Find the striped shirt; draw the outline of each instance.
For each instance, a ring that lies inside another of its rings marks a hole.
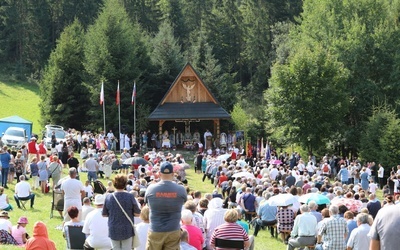
[[[236,223],[224,223],[216,228],[213,233],[211,239],[211,245],[215,245],[215,240],[216,238],[226,240],[238,240],[249,241],[249,239],[248,235],[244,229],[243,227]],[[215,248],[218,250],[221,248]]]

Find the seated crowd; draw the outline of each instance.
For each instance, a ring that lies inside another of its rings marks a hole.
[[[61,177],[63,164],[56,155],[42,156],[38,164],[39,172],[43,165],[52,176],[54,188],[60,188],[65,194],[64,220],[63,231],[69,248],[75,239],[70,234],[71,227],[78,227],[84,236],[84,249],[122,249],[134,245],[136,249],[145,249],[149,242],[148,237],[156,237],[154,233],[150,234],[152,219],[156,211],[148,196],[154,186],[166,181],[170,181],[186,190],[186,196],[182,201],[182,206],[176,212],[180,214],[180,249],[219,249],[222,245],[239,244],[233,248],[254,249],[255,237],[266,227],[273,238],[279,236],[288,249],[311,247],[318,249],[366,249],[380,246],[385,239],[385,244],[396,246],[396,241],[389,237],[395,222],[387,221],[387,216],[395,215],[399,212],[390,206],[396,207],[399,197],[393,198],[398,186],[397,176],[389,178],[397,185],[382,188],[387,189],[385,200],[381,202],[376,198],[377,185],[370,169],[372,165],[361,166],[358,161],[341,163],[336,172],[323,158],[319,164],[310,159],[306,166],[300,157],[294,165],[290,160],[273,163],[274,158],[266,160],[257,160],[244,157],[228,157],[224,159],[211,155],[196,154],[196,165],[201,167],[203,182],[209,180],[214,187],[212,192],[203,194],[199,191],[191,190],[185,172],[189,166],[180,154],[174,155],[160,151],[152,150],[143,156],[150,164],[123,164],[131,155],[127,149],[120,155],[121,161],[111,150],[97,151],[90,148],[82,148],[81,157],[85,162],[70,165],[69,176]],[[22,216],[12,228],[7,211],[0,213],[0,232],[15,240],[12,244],[26,244],[28,250],[30,240],[24,229],[29,220]],[[32,208],[35,197],[25,183],[25,177],[21,174],[14,196],[17,206],[21,206],[20,201],[29,200]],[[102,192],[96,192],[90,184],[104,174],[106,179],[111,179],[112,171],[119,172]],[[45,226],[38,222],[32,238],[38,239],[42,237],[49,245],[48,250],[54,245],[48,238]],[[4,211],[12,208],[0,187],[0,205],[4,205]],[[288,203],[277,203],[275,197],[289,194],[294,198]],[[85,172],[89,182],[74,185],[70,180],[83,178]],[[325,200],[302,199],[309,194],[324,196]],[[74,204],[70,195],[75,188],[78,202]],[[171,168],[171,177],[166,178],[165,168]],[[250,236],[249,227],[254,227],[254,234]],[[67,160],[74,157],[72,152]],[[138,156],[137,151],[131,156]],[[2,204],[3,199],[7,205]]]

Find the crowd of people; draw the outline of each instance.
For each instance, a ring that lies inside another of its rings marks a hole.
[[[212,195],[223,198],[223,208],[239,207],[247,222],[254,227],[254,236],[257,236],[261,228],[269,228],[272,237],[280,236],[283,243],[287,245],[287,249],[303,248],[317,245],[315,249],[370,249],[393,249],[382,247],[392,244],[397,244],[398,240],[393,238],[391,243],[384,242],[381,237],[398,231],[398,215],[400,215],[398,190],[400,182],[400,166],[392,169],[388,178],[384,180],[384,169],[380,164],[376,166],[374,162],[367,163],[363,165],[357,160],[340,159],[334,156],[330,157],[326,155],[318,162],[312,154],[304,161],[297,152],[290,155],[272,153],[269,159],[252,158],[245,156],[238,156],[233,151],[230,155],[218,156],[198,154],[195,160],[196,167],[203,172],[203,182],[208,180],[214,185],[215,189]],[[377,189],[382,189],[384,197],[383,201],[378,200],[376,195]],[[276,201],[288,198],[293,198],[286,203]],[[397,213],[390,222],[386,217]]]
[[[3,190],[8,188],[7,184],[17,176],[14,198],[17,207],[22,207],[25,201],[30,201],[30,207],[34,206],[36,188],[45,194],[50,189],[56,189],[63,193],[64,199],[63,215],[64,221],[62,229],[67,241],[67,247],[71,243],[68,233],[69,226],[81,226],[86,238],[84,245],[86,249],[129,249],[133,246],[140,249],[212,249],[237,241],[246,249],[254,249],[257,237],[261,230],[268,229],[272,237],[279,236],[288,249],[302,248],[316,245],[316,249],[369,249],[384,249],[383,245],[397,245],[397,237],[389,238],[399,231],[397,226],[398,206],[400,182],[400,166],[393,170],[385,180],[383,167],[372,162],[362,165],[360,161],[326,155],[318,161],[311,154],[306,160],[297,153],[289,154],[273,152],[267,157],[246,156],[244,150],[232,146],[225,155],[212,150],[200,151],[194,156],[195,177],[211,183],[213,190],[208,193],[192,190],[186,178],[186,169],[191,167],[180,154],[174,154],[154,149],[142,155],[144,163],[128,162],[132,157],[141,158],[137,147],[124,148],[120,154],[108,147],[81,144],[79,161],[74,155],[75,148],[72,142],[63,142],[44,152],[39,150],[44,144],[33,137],[26,146],[18,150],[3,147],[0,156],[2,180],[0,190],[0,207],[4,216],[0,216],[0,232],[14,244],[28,244],[30,240],[24,229],[29,219],[21,216],[16,226],[10,227],[8,212],[14,209]],[[46,226],[37,222],[32,239],[40,239],[47,242],[50,250],[54,244],[48,239]],[[99,194],[93,186],[95,180],[106,178],[106,188]],[[288,203],[280,204],[275,201],[284,196],[293,198]],[[376,197],[376,193],[381,188],[385,198],[380,202]],[[14,171],[12,179],[8,178],[12,167]],[[68,176],[62,176],[64,168],[68,170]],[[28,176],[32,177],[32,183],[25,180]],[[316,197],[324,196],[321,202]],[[253,236],[248,230],[253,227]]]

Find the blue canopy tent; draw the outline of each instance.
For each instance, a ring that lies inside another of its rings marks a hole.
[[[32,134],[32,129],[33,123],[18,116],[11,116],[9,117],[8,117],[0,119],[0,136],[10,127],[19,127],[25,129],[28,136],[29,138]]]

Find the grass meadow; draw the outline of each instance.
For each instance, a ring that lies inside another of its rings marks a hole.
[[[29,121],[33,122],[33,133],[40,134],[42,129],[39,124],[40,116],[39,103],[40,99],[39,88],[35,83],[20,82],[13,80],[0,80],[0,118],[17,115]]]

